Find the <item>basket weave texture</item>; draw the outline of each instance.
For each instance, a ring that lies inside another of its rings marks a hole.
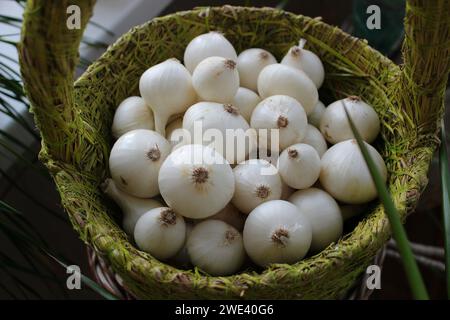
[[[27,5],[19,50],[23,79],[42,138],[40,157],[52,174],[63,205],[80,237],[110,264],[112,268],[122,279],[127,289],[138,298],[173,298],[321,299],[343,297],[390,236],[389,222],[379,204],[345,237],[322,252],[293,265],[279,264],[262,271],[249,270],[229,277],[210,277],[197,270],[184,271],[165,264],[136,248],[116,223],[121,212],[102,194],[99,186],[108,175],[108,159],[112,141],[110,129],[115,108],[125,97],[138,94],[138,78],[148,67],[174,56],[181,60],[184,49],[192,38],[210,30],[221,30],[239,52],[250,47],[263,47],[279,58],[301,38],[307,39],[307,46],[321,57],[326,69],[326,80],[322,94],[334,99],[350,95],[359,95],[376,109],[382,121],[382,133],[376,144],[385,159],[389,173],[388,186],[403,220],[413,210],[427,181],[427,172],[432,155],[439,142],[437,135],[443,110],[443,95],[450,67],[450,0],[408,0],[405,23],[404,65],[397,66],[366,43],[316,19],[269,8],[220,7],[200,8],[154,19],[127,32],[100,57],[74,84],[73,76],[78,57],[78,45],[94,4],[93,0],[61,1],[30,0]],[[69,30],[66,26],[66,7],[75,3],[81,8],[81,30]]]

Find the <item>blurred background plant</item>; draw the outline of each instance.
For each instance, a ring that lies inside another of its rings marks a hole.
[[[83,286],[92,290],[67,290],[65,264],[78,264],[83,273],[90,273],[84,246],[77,238],[59,204],[59,197],[46,170],[38,161],[40,138],[29,112],[29,105],[22,87],[15,48],[20,36],[21,13],[26,0],[0,1],[0,88],[0,193],[0,298],[26,298],[31,299],[54,298],[115,298],[89,278],[83,277]],[[134,25],[147,21],[153,17],[198,6],[230,5],[270,6],[305,15],[322,16],[325,22],[335,25],[359,37],[368,39],[368,43],[401,64],[400,46],[403,35],[404,0],[348,0],[340,2],[338,7],[333,0],[302,1],[276,0],[172,0],[133,1],[121,0],[99,0],[81,48],[81,57],[77,74],[81,73],[101,52],[121,34]],[[424,195],[416,213],[409,218],[406,228],[411,240],[428,245],[411,245],[423,273],[431,298],[444,298],[445,294],[444,234],[448,234],[450,225],[448,155],[442,147],[440,154],[433,162],[430,174],[430,185]],[[382,280],[382,289],[372,295],[374,299],[392,298],[407,298],[411,296],[404,276],[398,276],[402,271],[395,243],[389,242]],[[383,29],[377,30],[368,30],[365,24],[368,15],[366,11],[369,4],[380,5]],[[442,204],[447,206],[447,216],[441,216]],[[441,193],[440,180],[446,183]],[[439,158],[442,163],[439,171]],[[444,130],[442,137],[446,142]]]

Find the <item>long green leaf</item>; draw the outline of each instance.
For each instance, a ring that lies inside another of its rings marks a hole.
[[[439,151],[440,169],[441,177],[442,199],[442,211],[444,224],[445,236],[444,234],[445,242],[445,248],[446,256],[445,254],[446,270],[447,292],[448,299],[450,299],[450,179],[449,158],[446,142],[447,144],[446,135],[444,121],[442,121],[441,132],[441,143]]]
[[[113,295],[100,286],[94,281],[82,274],[81,275],[81,279],[83,282],[85,284],[90,288],[108,300],[117,300],[117,297]],[[48,255],[63,267],[67,269],[68,266],[63,262],[57,258],[52,255],[48,253]]]
[[[424,300],[429,299],[427,291],[412,251],[405,231],[394,203],[386,187],[383,179],[380,174],[374,161],[370,155],[366,146],[357,129],[356,128],[344,102],[343,101],[343,106],[353,133],[357,141],[363,156],[366,162],[375,185],[378,192],[378,195],[384,207],[390,223],[393,236],[396,241],[397,245],[403,264],[411,290],[415,299]]]

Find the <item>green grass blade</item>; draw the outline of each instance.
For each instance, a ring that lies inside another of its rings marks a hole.
[[[407,236],[400,219],[399,215],[392,199],[378,170],[365,145],[350,116],[344,102],[343,106],[353,133],[357,141],[363,156],[367,164],[375,185],[378,192],[378,195],[384,207],[390,223],[392,232],[398,248],[412,293],[415,299],[426,300],[429,298],[422,276],[419,270],[411,248]]]
[[[81,279],[83,282],[85,284],[94,291],[101,295],[103,297],[108,300],[118,300],[116,296],[113,295],[107,291],[102,287],[94,281],[82,274],[81,275]],[[69,267],[63,262],[54,256],[49,253],[47,253],[48,255],[60,265],[65,268]]]
[[[442,209],[444,225],[445,235],[444,237],[445,241],[445,254],[446,272],[447,292],[447,296],[450,300],[450,180],[449,157],[446,142],[447,142],[445,129],[444,122],[442,122],[441,131],[441,145],[439,151],[440,170],[441,176],[442,198]]]

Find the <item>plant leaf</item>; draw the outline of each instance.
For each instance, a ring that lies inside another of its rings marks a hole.
[[[445,236],[444,234],[445,244],[444,246],[445,248],[446,280],[447,284],[447,296],[450,300],[450,176],[449,161],[449,157],[446,144],[447,142],[446,137],[445,126],[444,121],[442,121],[441,132],[441,143],[439,151],[439,157],[441,178],[442,198],[442,211],[444,224]]]
[[[397,245],[412,293],[415,299],[422,300],[429,300],[428,293],[419,270],[411,248],[405,231],[394,203],[377,168],[375,163],[370,154],[352,120],[344,102],[342,101],[345,112],[351,128],[360,148],[362,154],[366,162],[375,185],[378,192],[378,195],[384,207],[389,220],[394,239],[396,240]]]
[[[102,287],[99,285],[94,281],[82,274],[81,273],[81,278],[83,282],[84,283],[90,288],[108,300],[118,300],[116,296],[113,295],[107,291]],[[47,254],[59,264],[63,267],[65,268],[69,267],[66,264],[54,256],[48,253]]]

